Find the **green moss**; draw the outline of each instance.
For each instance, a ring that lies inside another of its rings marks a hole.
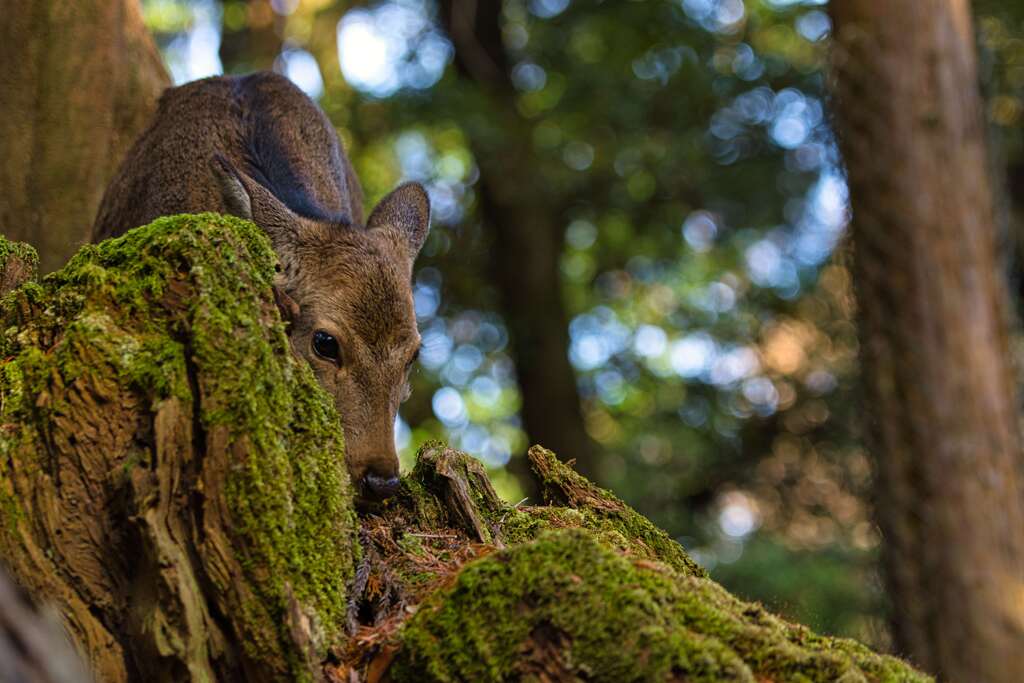
[[[37,270],[39,262],[39,257],[37,251],[30,245],[26,243],[12,241],[0,235],[0,269],[12,258],[16,258],[30,267],[33,271]]]
[[[583,527],[597,531],[604,540],[614,547],[630,551],[635,555],[659,560],[668,564],[677,571],[692,576],[707,577],[706,570],[689,557],[681,545],[647,519],[630,508],[625,507],[620,511],[605,512],[589,510],[585,512],[585,522]]]
[[[398,547],[405,556],[421,557],[425,554],[422,541],[418,537],[408,534],[403,534],[397,541]]]
[[[572,508],[549,506],[545,507],[530,507],[511,509],[500,518],[503,541],[509,544],[515,544],[529,541],[534,539],[543,532],[551,530],[586,527],[591,522],[585,513]]]
[[[509,542],[518,542],[533,538],[544,529],[583,528],[596,532],[601,539],[613,547],[637,556],[667,563],[677,571],[694,576],[707,576],[706,571],[690,558],[682,547],[666,533],[608,491],[598,487],[557,459],[551,451],[535,446],[529,450],[534,470],[541,480],[542,489],[549,506],[504,510],[498,515],[503,535]]]
[[[228,468],[225,486],[234,544],[255,594],[247,616],[254,655],[268,658],[280,653],[299,666],[284,619],[292,595],[312,611],[326,638],[342,633],[346,610],[346,585],[353,573],[359,549],[338,416],[307,365],[293,359],[283,326],[276,321],[271,286],[277,260],[264,233],[249,222],[211,214],[166,217],[98,245],[84,246],[63,269],[0,300],[3,333],[0,345],[6,359],[0,367],[0,416],[7,425],[40,424],[40,414],[66,410],[63,388],[81,380],[99,383],[117,379],[111,396],[133,393],[153,408],[173,397],[194,408],[205,436],[224,440],[218,445],[238,460]],[[9,438],[0,440],[0,506],[9,517],[10,501],[3,500],[5,463],[18,450]],[[140,456],[137,464],[127,458],[119,475],[146,460]],[[9,244],[0,240],[0,258]]]
[[[18,522],[22,519],[24,514],[18,499],[14,492],[10,482],[9,459],[9,453],[16,446],[7,439],[0,439],[0,535],[12,536],[16,534]]]
[[[543,533],[535,541],[512,547],[467,564],[451,585],[424,601],[399,634],[401,648],[390,673],[394,681],[492,681],[530,679],[542,671],[563,671],[588,681],[804,681],[923,681],[930,680],[896,659],[878,655],[853,642],[819,637],[771,616],[759,606],[740,602],[708,579],[676,571],[664,564],[632,558],[610,549],[582,529]]]
[[[252,657],[281,679],[308,676],[307,656],[291,641],[292,604],[297,601],[313,625],[314,648],[340,640],[347,609],[346,587],[360,553],[337,415],[307,366],[292,359],[283,327],[275,321],[271,284],[276,260],[263,233],[250,223],[212,215],[170,217],[78,253],[65,269],[0,298],[0,425],[0,525],[0,550],[16,553],[23,501],[13,495],[11,472],[50,468],[45,430],[73,408],[68,397],[76,381],[105,388],[111,402],[132,400],[154,411],[171,401],[191,408],[207,447],[198,457],[224,456],[223,493],[230,524],[227,554],[240,559],[243,576],[208,576],[228,604],[224,616],[243,639]],[[874,654],[856,643],[820,637],[734,598],[710,580],[677,543],[614,496],[588,482],[541,448],[530,451],[550,506],[515,508],[497,499],[478,462],[438,444],[428,444],[397,498],[364,522],[367,537],[387,563],[374,565],[382,609],[391,609],[384,630],[404,619],[390,676],[393,681],[544,680],[558,675],[596,681],[921,681],[928,680],[899,661]],[[128,486],[139,468],[149,467],[153,456],[140,445],[117,455],[109,476],[116,485]]]
[[[388,537],[376,547],[385,554],[400,592],[421,601],[390,643],[396,655],[388,674],[393,681],[440,681],[583,680],[606,681],[794,681],[800,683],[832,681],[929,681],[900,660],[878,655],[856,642],[821,637],[769,614],[760,605],[743,603],[709,579],[678,544],[611,494],[590,483],[542,449],[531,449],[530,457],[541,478],[549,507],[513,507],[495,500],[469,457],[434,443],[421,451],[416,468],[406,481],[403,506],[408,510],[430,508],[429,500],[440,498],[449,504],[437,506],[438,516],[405,518],[396,508],[385,528],[422,531],[423,542],[406,534],[395,544]],[[479,544],[450,493],[455,490],[467,492],[475,513],[486,521],[499,548]],[[429,539],[454,538],[453,533],[464,534],[475,551],[449,559],[446,548],[459,552],[460,544]],[[424,545],[431,562],[416,561]]]

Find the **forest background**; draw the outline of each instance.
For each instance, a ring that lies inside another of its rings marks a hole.
[[[355,3],[326,0],[143,0],[143,15],[177,84],[208,75],[271,68],[286,74],[320,103],[340,131],[371,205],[404,178],[426,183],[434,206],[433,230],[415,269],[415,303],[424,342],[413,393],[394,429],[406,465],[423,442],[439,437],[483,460],[506,500],[537,497],[523,473],[526,446],[542,442],[670,532],[728,589],[823,632],[856,637],[884,650],[891,642],[879,562],[881,538],[872,516],[873,463],[864,445],[855,310],[850,274],[848,190],[828,112],[831,22],[825,2],[813,0],[680,0],[676,1],[508,0],[502,3],[414,0]],[[1018,309],[1024,280],[1022,205],[1024,201],[1024,6],[979,0],[974,8],[993,169],[1000,198],[1000,251]],[[69,238],[42,251],[45,267],[57,268],[80,244]]]

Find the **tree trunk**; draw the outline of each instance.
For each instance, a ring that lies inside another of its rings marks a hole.
[[[29,242],[39,250],[43,272],[56,269],[88,239],[93,216],[107,184],[130,145],[145,126],[169,80],[158,53],[142,21],[138,0],[40,0],[5,3],[0,30],[0,129],[0,231],[13,238]]]
[[[308,369],[292,356],[270,290],[275,261],[266,238],[253,224],[207,214],[167,218],[83,251],[53,277],[17,288],[0,307],[0,556],[36,600],[53,603],[98,681],[207,681],[313,680],[338,682],[495,680],[692,681],[928,681],[900,660],[872,653],[853,641],[822,638],[732,597],[708,577],[666,533],[537,447],[529,455],[549,506],[511,506],[497,498],[479,462],[435,443],[425,448],[396,498],[358,521],[345,471],[337,414]],[[24,260],[23,248],[1,250]]]
[[[499,0],[442,1],[443,22],[455,48],[457,65],[463,77],[474,83],[490,106],[488,120],[467,125],[471,146],[480,168],[481,216],[492,237],[490,276],[500,296],[502,312],[509,329],[522,402],[521,413],[529,441],[543,444],[575,462],[579,471],[594,475],[594,446],[585,430],[575,374],[568,358],[568,317],[561,294],[560,259],[563,248],[565,212],[537,172],[540,163],[532,152],[530,126],[517,112],[516,95],[501,38]],[[516,474],[529,474],[524,466]]]
[[[1010,682],[1024,681],[1024,528],[1017,404],[1008,351],[1006,290],[996,253],[993,200],[988,174],[981,103],[977,86],[973,29],[967,0],[894,0],[883,7],[873,0],[837,0],[830,6],[836,26],[837,119],[851,187],[856,280],[870,422],[868,432],[877,463],[877,515],[884,535],[885,567],[894,606],[895,635],[902,652],[946,681]]]

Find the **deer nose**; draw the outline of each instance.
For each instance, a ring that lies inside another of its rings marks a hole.
[[[373,497],[379,500],[384,500],[392,496],[398,491],[400,484],[400,479],[396,476],[382,476],[372,473],[367,473],[363,479],[364,489]]]

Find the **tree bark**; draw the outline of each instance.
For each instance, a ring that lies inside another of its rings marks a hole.
[[[263,232],[251,224],[207,214],[159,220],[148,228],[85,249],[69,265],[43,282],[23,286],[3,300],[0,385],[0,556],[18,581],[38,600],[53,603],[99,681],[267,681],[299,678],[317,668],[324,649],[342,633],[347,618],[346,591],[359,549],[337,415],[307,368],[292,356],[270,289],[277,261]],[[0,252],[16,256],[22,251],[5,245]]]
[[[332,401],[290,351],[273,299],[274,256],[264,235],[253,224],[206,214],[168,218],[82,251],[66,268],[41,282],[29,282],[0,301],[0,557],[36,601],[53,604],[98,681],[204,681],[306,680],[340,682],[501,680],[602,681],[929,681],[906,664],[850,641],[819,637],[725,593],[666,533],[538,447],[528,453],[548,506],[512,506],[497,498],[480,462],[435,443],[424,448],[396,498],[357,521],[344,466],[340,430]]]
[[[160,93],[170,82],[154,44],[143,23],[138,0],[42,0],[6,3],[0,29],[0,124],[0,231],[12,238],[29,242],[39,250],[43,272],[53,271],[88,240],[92,218],[107,184],[127,150],[148,121]]]
[[[526,433],[531,443],[542,443],[575,462],[581,473],[595,475],[594,445],[585,430],[575,373],[568,359],[568,316],[561,294],[560,260],[563,249],[565,208],[537,172],[540,162],[532,152],[530,126],[517,112],[516,94],[502,40],[500,26],[501,4],[498,0],[446,1],[441,3],[445,28],[455,47],[455,57],[461,75],[476,86],[488,105],[488,121],[467,124],[471,146],[480,169],[481,216],[492,237],[490,276],[499,293],[503,315],[508,326],[522,401],[521,412]],[[518,463],[520,479],[529,484],[525,463]]]
[[[895,634],[901,651],[945,681],[1024,681],[1024,547],[1020,439],[1014,378],[1009,360],[1005,285],[995,250],[996,234],[969,3],[965,0],[895,0],[882,6],[871,0],[838,0],[830,5],[836,28],[835,64],[838,126],[851,188],[856,282],[869,414],[868,438],[877,463],[877,516],[884,535],[885,569],[893,601]]]

